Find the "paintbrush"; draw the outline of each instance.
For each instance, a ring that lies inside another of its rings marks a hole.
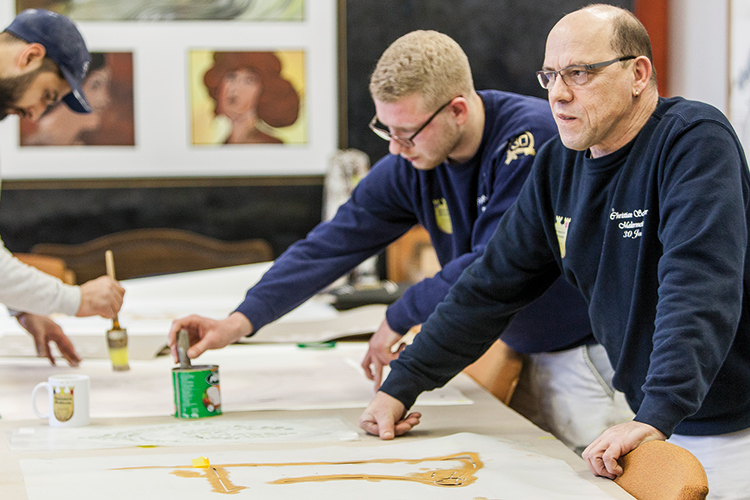
[[[130,369],[128,359],[128,342],[126,329],[122,328],[119,323],[117,314],[114,315],[112,329],[107,331],[106,335],[110,358],[112,363],[112,367],[114,371],[126,371]],[[105,251],[105,258],[107,274],[111,279],[115,280],[115,274],[113,254],[111,250]]]

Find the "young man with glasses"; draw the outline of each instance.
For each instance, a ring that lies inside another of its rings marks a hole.
[[[175,333],[184,327],[191,331],[194,343],[187,354],[194,359],[207,349],[224,347],[284,314],[377,252],[419,223],[428,231],[443,269],[436,276],[413,285],[387,310],[386,319],[372,338],[362,367],[378,388],[383,367],[398,355],[390,350],[411,327],[423,323],[436,308],[465,268],[482,254],[502,215],[510,208],[527,177],[537,148],[557,133],[546,103],[540,99],[495,91],[475,92],[468,59],[458,44],[447,36],[433,31],[416,31],[399,38],[382,55],[369,83],[377,114],[368,126],[389,144],[390,153],[376,164],[331,221],[320,224],[306,238],[290,247],[275,263],[232,315],[221,321],[193,316],[174,321],[168,340],[175,351]],[[582,449],[607,426],[633,417],[621,396],[610,389],[611,367],[601,347],[593,341],[585,304],[579,292],[561,279],[533,305],[517,314],[513,325],[502,338],[512,349],[529,355],[513,405],[574,448]],[[485,351],[496,339],[490,339],[480,347]]]
[[[588,303],[594,334],[604,347],[615,368],[614,386],[625,393],[636,418],[609,428],[582,453],[592,473],[612,478],[623,472],[615,460],[646,441],[667,439],[691,451],[702,462],[709,480],[709,499],[748,499],[750,489],[750,172],[741,144],[725,115],[709,105],[678,98],[659,98],[647,32],[631,12],[608,5],[592,5],[563,17],[549,34],[540,82],[549,92],[548,99],[561,136],[540,149],[526,185],[499,224],[483,255],[460,276],[447,298],[425,324],[413,343],[391,365],[392,371],[359,422],[367,431],[388,439],[417,425],[418,415],[403,417],[420,392],[440,385],[482,353],[480,346],[494,337],[518,308],[533,301],[562,275],[577,286]]]
[[[64,16],[44,10],[27,10],[18,15],[0,35],[0,120],[12,113],[33,120],[38,120],[47,108],[61,100],[76,112],[91,112],[90,107],[83,94],[81,88],[89,63],[89,54],[82,37],[73,23]],[[90,281],[80,286],[70,286],[15,259],[0,241],[0,301],[15,312],[17,320],[34,338],[38,354],[55,362],[50,350],[50,343],[54,342],[62,355],[71,365],[76,365],[81,361],[72,343],[64,334],[60,327],[45,315],[53,313],[81,316],[99,315],[110,319],[118,312],[123,302],[124,290],[118,283],[105,276]]]

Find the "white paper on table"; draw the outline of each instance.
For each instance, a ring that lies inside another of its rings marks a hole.
[[[191,465],[197,454],[141,455],[54,459],[26,459],[20,461],[29,500],[82,500],[106,498],[110,500],[142,500],[170,498],[203,499],[230,492],[240,499],[374,499],[456,499],[551,500],[599,500],[611,498],[604,492],[578,475],[563,461],[547,457],[513,443],[470,433],[462,433],[437,439],[395,441],[370,447],[346,446],[281,450],[212,452],[205,454],[211,467],[197,468]]]
[[[367,349],[367,343],[337,343],[333,348],[320,350],[299,348],[295,345],[235,345],[205,353],[194,362],[203,365],[215,364],[219,366],[222,411],[227,414],[236,411],[365,408],[375,394],[372,382],[365,378],[359,365]],[[4,387],[0,394],[0,413],[3,419],[34,419],[30,396],[34,385],[47,379],[50,375],[74,373],[90,375],[90,410],[92,418],[155,416],[174,415],[171,369],[175,366],[170,357],[162,357],[149,361],[130,361],[130,371],[113,372],[109,360],[84,360],[80,367],[50,366],[46,359],[25,359],[11,358],[0,360],[0,380],[4,380]],[[450,405],[473,404],[457,389],[450,386],[421,394],[416,405]],[[39,391],[36,405],[43,413],[47,407],[44,391]]]
[[[15,428],[8,438],[12,451],[32,451],[83,450],[140,446],[164,446],[219,445],[223,444],[305,442],[334,441],[351,441],[359,439],[359,432],[342,419],[337,417],[276,419],[272,420],[238,419],[223,415],[194,421],[177,421],[170,424],[148,425],[110,426],[94,425],[76,428],[27,427]]]

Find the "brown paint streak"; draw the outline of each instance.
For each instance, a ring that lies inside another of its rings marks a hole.
[[[247,488],[243,486],[235,486],[229,479],[229,474],[224,467],[214,467],[189,470],[176,470],[171,473],[178,477],[191,478],[205,477],[211,485],[213,492],[225,494],[236,494],[240,491]]]
[[[476,452],[464,452],[450,455],[420,459],[378,459],[357,461],[325,462],[271,463],[251,464],[253,463],[226,464],[204,468],[195,468],[191,466],[158,466],[118,468],[112,470],[127,470],[167,468],[176,469],[171,473],[178,477],[189,478],[206,478],[214,492],[224,494],[235,494],[247,487],[234,485],[229,478],[227,469],[237,467],[275,467],[298,466],[325,466],[404,463],[408,464],[418,464],[426,462],[436,462],[459,461],[461,467],[444,469],[436,468],[401,476],[386,475],[352,474],[319,475],[280,479],[268,484],[293,484],[307,482],[317,482],[337,480],[394,481],[407,481],[442,487],[467,486],[476,481],[475,473],[485,466]]]
[[[332,462],[289,464],[285,465],[346,465],[372,463],[396,463],[403,462],[409,464],[415,464],[424,462],[445,461],[458,461],[462,463],[462,467],[457,469],[441,469],[429,470],[419,473],[413,473],[403,476],[355,474],[321,475],[280,479],[269,484],[292,484],[306,482],[318,482],[334,480],[357,480],[378,481],[385,480],[418,482],[424,484],[439,486],[466,486],[476,481],[475,472],[484,466],[477,453],[462,453],[453,455],[416,460],[387,459],[352,462]]]

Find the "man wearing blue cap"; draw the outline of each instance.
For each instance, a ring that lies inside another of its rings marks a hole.
[[[5,114],[15,114],[35,120],[51,105],[61,99],[76,112],[89,113],[91,109],[82,92],[82,84],[88,69],[90,56],[80,32],[68,18],[53,12],[32,8],[19,14],[0,36],[0,110]]]
[[[44,10],[27,10],[18,15],[0,36],[0,120],[12,113],[35,121],[40,118],[47,108],[61,100],[74,111],[86,113],[92,111],[82,92],[81,86],[89,65],[90,56],[82,37],[73,23],[64,16]],[[17,320],[34,338],[39,356],[47,357],[55,364],[48,344],[55,342],[64,358],[72,365],[77,365],[80,359],[73,345],[59,326],[45,315],[53,313],[81,316],[99,315],[106,318],[113,318],[122,305],[124,290],[117,282],[105,276],[90,281],[80,286],[70,286],[16,260],[0,241],[0,301],[16,313]]]

